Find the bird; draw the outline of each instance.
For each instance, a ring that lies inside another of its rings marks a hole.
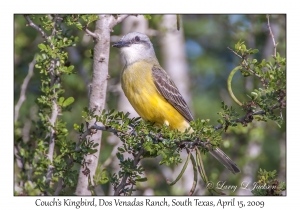
[[[157,126],[167,125],[172,129],[176,129],[182,132],[189,128],[192,133],[193,131],[190,127],[190,122],[195,120],[194,119],[186,102],[173,81],[164,69],[160,65],[155,53],[152,43],[147,35],[139,32],[130,32],[122,37],[119,41],[113,44],[112,47],[119,48],[121,54],[125,60],[125,64],[121,74],[121,85],[125,95],[138,114],[143,120],[152,122]],[[234,174],[241,172],[238,166],[218,147],[214,149],[210,148],[208,152]]]

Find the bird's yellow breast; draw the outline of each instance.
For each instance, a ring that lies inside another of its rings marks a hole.
[[[158,92],[154,83],[152,75],[152,70],[153,64],[144,61],[140,61],[128,66],[123,70],[121,82],[123,90],[126,96],[133,107],[140,116],[145,120],[153,122],[160,126],[164,124],[168,125],[173,129],[177,129],[183,131],[190,126],[189,124],[179,112]]]

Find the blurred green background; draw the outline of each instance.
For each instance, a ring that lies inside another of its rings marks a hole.
[[[231,70],[239,64],[239,60],[227,47],[234,48],[234,44],[240,40],[244,41],[247,47],[259,49],[259,53],[254,55],[257,60],[270,59],[273,52],[273,44],[270,38],[266,15],[207,15],[190,15],[181,15],[181,29],[184,41],[181,49],[176,49],[184,52],[184,58],[187,65],[187,70],[184,75],[187,92],[183,94],[187,99],[195,119],[210,119],[213,125],[217,125],[217,112],[221,111],[221,101],[233,106],[242,114],[241,110],[229,97],[226,86],[227,78]],[[216,184],[220,181],[226,181],[226,184],[240,186],[242,182],[255,183],[258,168],[277,171],[279,181],[286,181],[286,124],[279,127],[273,122],[254,122],[245,127],[239,126],[229,130],[223,135],[224,141],[221,147],[237,164],[243,172],[234,176],[213,158],[205,154],[203,158],[209,180]],[[94,46],[93,40],[75,27],[68,27],[68,34],[80,37],[76,46],[68,49],[70,63],[75,66],[76,74],[62,77],[62,84],[65,90],[65,97],[73,96],[75,100],[71,111],[60,117],[67,122],[70,139],[78,140],[78,135],[73,129],[73,124],[83,122],[81,115],[83,108],[88,106],[88,86],[91,80],[92,68],[91,50]],[[14,22],[14,104],[16,104],[20,96],[21,85],[28,72],[28,65],[39,51],[37,45],[44,40],[37,31],[30,27],[26,27],[26,21],[22,15],[15,15]],[[138,185],[137,195],[183,195],[187,194],[192,183],[193,172],[189,167],[181,181],[171,187],[166,184],[166,179],[174,179],[179,172],[180,166],[167,167],[158,165],[159,158],[142,161],[148,181]],[[21,107],[18,120],[23,133],[35,129],[32,122],[37,120],[38,108],[35,101],[40,94],[40,74],[36,68],[26,91],[26,100]],[[120,73],[123,67],[122,59],[117,49],[110,48],[109,78],[106,109],[121,109],[126,112],[127,106],[119,100],[123,93],[120,89]],[[164,68],[164,52],[162,48],[162,38],[165,32],[162,26],[164,15],[151,15],[151,19],[147,20],[142,17],[146,23],[146,32],[150,37],[161,64]],[[104,133],[101,148],[100,164],[104,164],[108,171],[112,172],[117,170],[118,165],[114,149],[119,142],[108,133]],[[272,14],[270,19],[275,39],[278,43],[277,50],[284,58],[286,54],[286,15]],[[238,72],[233,79],[233,90],[236,96],[242,101],[248,101],[247,95],[252,89],[260,87],[260,82],[255,78],[245,78]],[[116,26],[111,34],[113,43],[124,35],[124,31],[131,32],[124,23]],[[98,187],[99,194],[112,195],[112,190],[110,184]],[[250,191],[239,189],[235,191],[225,191],[225,193],[233,195],[251,195]],[[201,179],[194,195],[205,195],[205,187]],[[125,23],[136,27],[135,19],[132,23]],[[36,24],[40,15],[36,15]],[[19,168],[15,167],[16,174]],[[169,73],[172,69],[166,69]]]

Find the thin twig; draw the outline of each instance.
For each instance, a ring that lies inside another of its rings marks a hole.
[[[109,26],[112,32],[113,27],[114,27],[118,24],[120,23],[128,17],[131,15],[119,15],[116,17],[115,18],[112,14],[110,18]]]
[[[54,14],[53,23],[54,23],[53,28],[51,35],[52,36],[54,36],[56,32],[56,23],[58,16],[57,14]]]
[[[269,15],[266,15],[268,23],[268,27],[270,32],[270,35],[272,39],[274,47],[274,55],[272,56],[276,57],[276,49],[277,45],[275,41],[274,35],[271,28],[269,19]]]
[[[40,34],[41,32],[42,37],[46,39],[48,39],[48,37],[41,27],[38,26],[34,23],[33,22],[30,18],[29,15],[24,15],[24,16],[28,23],[26,26],[30,26],[37,30]]]
[[[244,57],[240,55],[232,49],[228,47],[227,48],[237,56],[242,59],[242,66],[245,68],[254,75],[259,78],[260,78],[262,77],[253,70],[249,67],[248,66],[247,68],[248,64]],[[246,66],[244,65],[245,63],[246,65]]]
[[[260,110],[261,111],[254,112],[250,112],[243,116],[239,118],[234,120],[233,122],[235,122],[240,123],[244,125],[252,121],[253,120],[253,116],[258,115],[265,115],[266,113],[266,111]],[[216,130],[220,130],[219,129],[223,128],[223,126],[224,125],[220,124],[216,126],[214,126],[215,131]],[[279,106],[275,106],[269,109],[271,111],[275,109],[279,108]]]
[[[60,111],[55,97],[53,100],[52,98],[52,111],[51,116],[49,120],[50,124],[50,130],[49,147],[47,156],[50,161],[50,163],[48,167],[46,178],[46,184],[50,184],[52,177],[54,166],[52,165],[54,153],[55,146],[56,132],[54,128],[55,128],[55,124],[57,120]],[[52,58],[50,62],[49,73],[50,73],[51,81],[50,87],[52,88],[55,84],[59,83],[59,78],[56,74],[55,71],[55,67],[60,65],[59,61],[55,60],[57,59]],[[52,21],[54,22],[52,31],[51,36],[55,36],[57,31],[56,28],[56,23],[58,16],[59,15],[54,15],[54,17]],[[54,49],[54,46],[52,42],[50,45],[51,49]],[[55,95],[56,90],[55,87],[53,91]]]
[[[18,119],[19,115],[19,111],[21,106],[26,99],[26,92],[28,85],[28,84],[30,80],[33,75],[33,72],[36,61],[34,56],[34,58],[33,61],[29,63],[28,73],[23,82],[21,86],[21,90],[20,97],[16,105],[15,106],[15,116],[14,121],[16,122]]]
[[[116,187],[114,195],[116,196],[121,194],[122,193],[122,189],[127,185],[127,180],[129,176],[129,174],[127,173],[125,173],[121,182],[118,187]],[[144,153],[145,151],[142,147],[136,156],[135,156],[134,160],[133,167],[136,167],[138,164],[140,160],[140,158]]]
[[[56,30],[56,25],[58,20],[62,21],[61,20],[63,19],[61,18],[56,14],[54,14],[54,17],[52,21],[53,21],[53,27],[52,31],[51,36],[55,36]]]
[[[110,25],[113,27],[118,24],[122,22],[122,21],[128,17],[130,16],[128,15],[119,15],[116,20],[112,23],[114,25]]]
[[[232,52],[237,56],[242,59],[244,58],[232,49],[229,47],[226,48],[228,49]]]
[[[80,139],[81,141],[87,137],[87,136],[95,134],[97,130],[106,131],[107,131],[114,134],[114,135],[119,136],[118,133],[122,131],[120,131],[115,129],[107,126],[101,126],[97,125],[97,122],[95,122],[90,128],[88,123],[86,124],[87,128],[85,132],[84,133],[80,135]]]
[[[88,35],[92,37],[97,40],[98,38],[99,40],[99,38],[96,33],[90,31],[87,27],[88,26],[84,26],[83,29],[87,34]]]

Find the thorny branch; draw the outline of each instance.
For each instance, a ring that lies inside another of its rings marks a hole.
[[[232,49],[229,47],[226,48],[228,49],[232,52],[237,56],[242,59],[242,66],[245,68],[254,75],[259,78],[261,78],[261,76],[255,72],[255,71],[250,68],[246,60],[245,61],[245,57],[240,55]]]
[[[87,27],[88,26],[84,26],[83,29],[87,34],[88,35],[94,38],[94,39],[98,39],[99,38],[96,33],[90,31]]]
[[[272,39],[274,48],[274,53],[273,57],[275,60],[275,64],[278,65],[276,58],[277,51],[276,47],[277,49],[277,43],[276,43],[274,35],[271,28],[269,19],[269,15],[266,15],[268,23],[268,27],[270,32],[270,35]],[[285,106],[284,97],[282,93],[279,100],[280,100],[281,107],[280,105],[280,115],[281,119],[283,119],[282,108],[286,107]]]
[[[120,16],[116,16],[118,17],[116,18],[112,16],[110,17],[112,18],[110,22],[110,27],[111,29],[115,26],[120,23],[126,18],[130,15],[118,15]],[[88,34],[86,35],[88,35],[92,37],[97,40],[99,39],[99,38],[98,34],[95,33],[91,31],[87,28],[87,24],[85,27],[84,25],[82,29]]]
[[[272,39],[274,47],[274,55],[272,56],[276,57],[276,49],[277,45],[275,41],[274,35],[271,28],[269,19],[269,15],[266,15],[268,23],[268,27],[270,32],[270,35]]]
[[[266,113],[266,111],[260,110],[261,111],[253,112],[249,112],[247,113],[243,116],[239,118],[234,120],[233,122],[240,123],[245,126],[249,123],[251,123],[253,119],[253,116],[258,115],[265,115]],[[216,126],[214,126],[215,131],[216,130],[218,130],[223,128],[223,126],[224,125],[220,124]],[[275,109],[279,108],[279,106],[275,106],[269,109],[269,111],[271,111]]]
[[[54,25],[53,23],[53,29],[51,35],[52,36],[54,36],[56,32],[56,26],[58,18],[58,16],[59,15],[55,14],[53,20]]]
[[[87,129],[80,137],[81,140],[85,138],[89,135],[93,135],[98,131],[96,130],[106,131],[110,132],[117,136],[119,136],[120,132],[124,134],[131,135],[137,135],[131,130],[125,133],[111,127],[103,125],[97,125],[97,123],[94,123],[90,128],[87,122]],[[192,149],[198,147],[206,148],[210,148],[211,147],[210,143],[202,141],[202,140],[198,138],[194,140],[175,140],[173,141],[177,143],[178,147],[185,148],[190,148]],[[235,120],[235,122],[240,123],[244,125],[246,125],[251,122],[252,122],[254,114],[255,115],[262,115],[266,114],[266,112],[262,110],[260,111],[254,112],[250,112],[243,116]],[[129,174],[125,174],[120,184],[115,188],[115,192],[114,195],[118,195],[122,194],[122,189],[126,186],[130,184],[127,181]],[[134,158],[134,165],[132,166],[136,167],[141,159],[139,158],[144,155],[145,150],[142,148]],[[214,127],[215,131],[223,128],[222,124],[215,126]],[[165,139],[164,138],[158,135],[156,139],[158,141],[162,141]],[[270,109],[270,111],[279,108],[279,106],[274,106],[274,107]],[[134,126],[132,126],[133,131],[134,130]]]
[[[55,133],[54,126],[58,116],[59,112],[59,108],[57,104],[55,97],[52,101],[52,112],[49,121],[51,125],[50,128],[49,148],[47,156],[51,163],[52,163],[53,159],[55,144],[56,135]],[[55,73],[55,66],[59,65],[59,62],[55,62],[55,61],[56,60],[52,59],[50,64],[49,71],[51,78],[51,82],[50,87],[54,87],[52,86],[59,82],[59,78]],[[28,23],[28,25],[32,27],[41,33],[43,38],[45,38],[49,43],[48,37],[45,32],[30,19],[28,15],[24,15],[24,16]],[[54,167],[52,164],[49,164],[46,177],[46,183],[49,184],[52,178],[53,171]],[[50,36],[54,36],[56,33],[56,26],[58,19],[58,15],[54,15],[53,22],[53,28]],[[54,50],[54,47],[52,43],[50,43],[50,47]],[[57,90],[53,89],[54,93]]]
[[[129,183],[127,183],[127,178],[128,180],[129,175],[127,172],[123,177],[121,182],[118,187],[116,187],[114,195],[120,195],[122,193],[122,189],[127,185],[129,185]],[[133,168],[134,167],[136,167],[141,159],[140,158],[145,152],[145,151],[142,147],[141,149],[138,153],[134,158]]]
[[[30,18],[29,15],[24,15],[24,16],[28,23],[26,26],[30,26],[36,30],[40,33],[41,33],[42,37],[46,39],[47,41],[48,37],[44,31],[43,31],[41,27],[38,26],[34,23],[33,22]]]
[[[125,19],[131,15],[118,15],[117,18],[116,18],[112,16],[111,17],[115,19],[111,21],[110,26],[112,28],[123,21]]]

